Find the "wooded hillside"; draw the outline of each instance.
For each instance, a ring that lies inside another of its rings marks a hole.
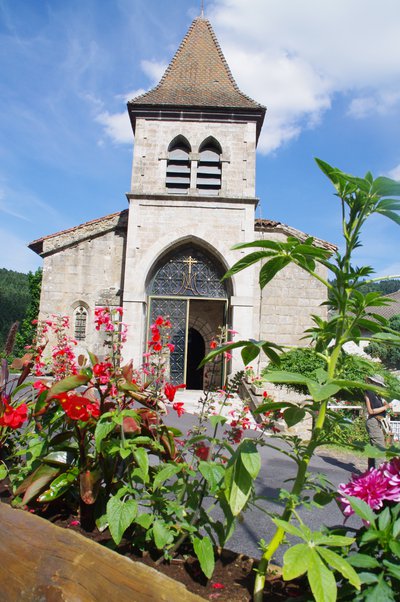
[[[4,268],[0,268],[0,351],[2,350],[10,327],[16,320],[21,321],[24,317],[29,303],[30,297],[28,281],[28,275]]]

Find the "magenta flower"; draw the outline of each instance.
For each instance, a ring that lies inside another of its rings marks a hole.
[[[373,468],[359,476],[354,475],[351,481],[346,484],[340,484],[338,488],[339,496],[339,502],[341,505],[344,516],[351,516],[354,512],[348,500],[344,495],[353,496],[363,500],[374,510],[381,508],[385,499],[389,484],[389,479],[378,469]]]
[[[359,476],[353,476],[352,480],[348,483],[339,485],[338,489],[339,495],[338,500],[342,507],[342,510],[345,516],[349,516],[354,513],[348,500],[344,495],[353,496],[363,500],[374,510],[381,508],[385,500],[399,502],[400,500],[400,458],[394,458],[390,462],[386,462],[376,469],[372,468]]]
[[[389,462],[384,463],[380,468],[384,475],[388,478],[389,484],[389,489],[387,499],[394,501],[400,501],[400,457],[396,457]]]

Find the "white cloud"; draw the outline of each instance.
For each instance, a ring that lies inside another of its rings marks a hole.
[[[151,81],[155,84],[159,82],[163,75],[168,65],[163,62],[159,62],[152,60],[142,60],[140,64],[143,71]]]
[[[124,144],[128,143],[132,144],[132,131],[127,111],[125,110],[122,112],[112,114],[106,111],[96,116],[96,121],[102,124],[106,135],[114,142]]]
[[[393,179],[395,180],[399,180],[400,182],[400,164],[399,164],[388,172],[388,176]]]
[[[348,115],[359,119],[378,113],[382,114],[399,105],[398,82],[400,78],[400,14],[397,0],[382,0],[379,4],[374,0],[326,0],[322,3],[318,0],[303,0],[297,3],[284,0],[234,0],[219,0],[211,3],[207,12],[238,85],[244,92],[268,107],[268,127],[264,129],[259,148],[266,153],[272,151],[285,142],[298,136],[304,128],[315,126],[329,107],[335,94],[344,93],[350,97]]]
[[[132,144],[132,130],[127,111],[112,113],[102,109],[95,117],[96,121],[103,125],[105,134],[116,144]],[[154,61],[144,60],[140,62],[143,71],[152,82],[151,88],[160,80],[166,68],[166,64]],[[141,88],[117,96],[117,99],[122,99],[126,102],[143,94],[148,90]],[[87,96],[87,100],[91,102],[98,112],[104,104],[98,99]],[[103,140],[98,143],[103,145]]]

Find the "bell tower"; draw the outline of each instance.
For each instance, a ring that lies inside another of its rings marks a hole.
[[[202,16],[194,20],[158,85],[144,94],[128,102],[128,111],[135,139],[131,186],[128,194],[129,212],[124,294],[125,315],[130,325],[131,338],[128,348],[135,349],[138,362],[145,348],[146,332],[154,312],[152,307],[162,307],[161,299],[186,300],[184,315],[176,316],[181,325],[181,374],[175,380],[189,381],[187,354],[189,333],[203,336],[206,351],[216,326],[228,323],[244,337],[254,336],[254,318],[253,273],[251,269],[234,277],[226,286],[223,293],[207,285],[208,274],[222,274],[241,256],[230,249],[236,243],[254,240],[254,213],[258,201],[255,195],[255,163],[256,147],[266,109],[240,91],[232,75],[209,21]],[[154,277],[163,271],[174,275],[176,285],[153,292]],[[182,289],[182,282],[188,282],[188,275],[193,283],[192,291]],[[188,273],[188,258],[194,260]]]

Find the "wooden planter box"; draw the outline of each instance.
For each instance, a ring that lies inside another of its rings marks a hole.
[[[204,602],[204,599],[188,591],[185,586],[149,567],[120,555],[90,540],[71,530],[61,528],[37,516],[21,510],[16,510],[4,503],[0,503],[0,566],[1,598],[2,602],[158,602]]]

